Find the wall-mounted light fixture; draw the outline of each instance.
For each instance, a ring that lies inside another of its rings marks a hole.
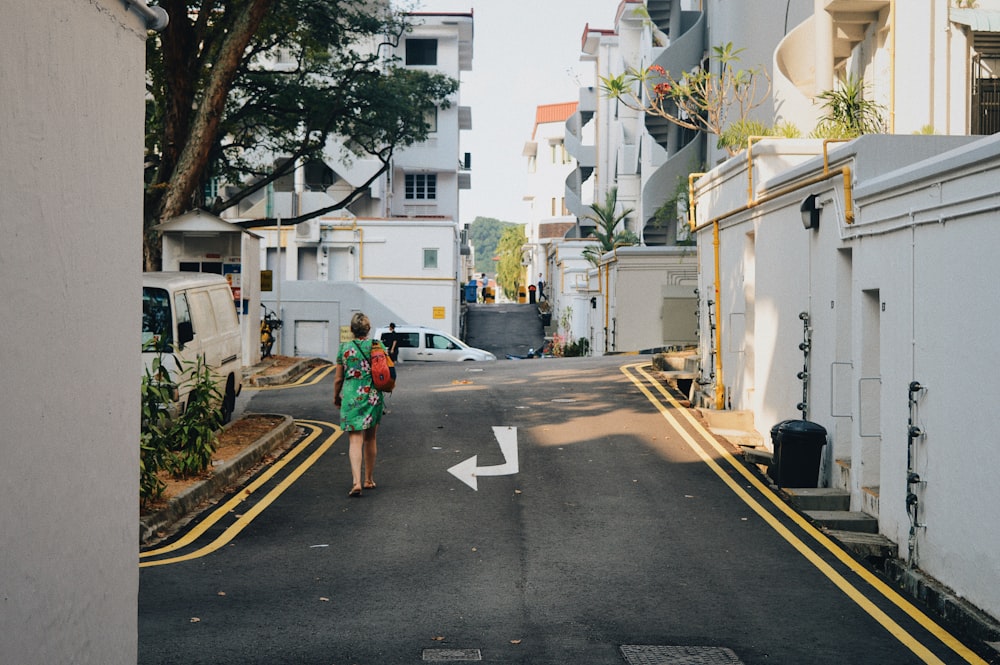
[[[124,0],[125,10],[131,10],[141,15],[145,20],[147,24],[147,29],[157,32],[161,32],[169,24],[169,16],[165,9],[159,6],[148,6],[145,0]]]
[[[819,225],[821,208],[817,204],[817,195],[813,194],[806,197],[803,201],[800,207],[800,211],[803,225],[805,229],[818,229]]]

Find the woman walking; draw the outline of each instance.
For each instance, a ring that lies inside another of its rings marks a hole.
[[[352,474],[352,484],[349,496],[360,497],[363,489],[376,489],[373,474],[377,453],[376,433],[383,411],[383,394],[374,387],[371,374],[371,356],[372,346],[380,342],[367,339],[371,328],[369,317],[357,311],[352,317],[350,327],[355,339],[340,344],[336,361],[334,404],[340,409],[340,427],[349,434],[349,456]],[[364,480],[362,484],[362,469],[364,473]]]

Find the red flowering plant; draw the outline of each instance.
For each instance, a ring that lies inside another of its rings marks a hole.
[[[601,89],[608,97],[616,99],[630,108],[662,117],[671,122],[685,128],[722,136],[724,129],[731,123],[745,123],[751,111],[763,104],[770,92],[770,80],[764,68],[738,69],[739,55],[743,49],[734,49],[732,42],[712,48],[712,54],[703,65],[675,76],[661,66],[655,64],[641,70],[632,68],[616,76],[601,77]],[[739,151],[741,145],[726,145],[731,155]]]

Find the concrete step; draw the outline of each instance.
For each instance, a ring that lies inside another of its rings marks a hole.
[[[851,531],[829,529],[824,532],[832,538],[840,543],[844,548],[858,556],[863,558],[892,559],[898,557],[898,545],[881,534],[862,533]]]
[[[874,534],[878,534],[878,519],[861,512],[849,511],[806,510],[802,512],[808,517],[828,529]]]
[[[803,511],[850,511],[850,494],[846,491],[835,488],[782,488],[787,494],[791,503]]]

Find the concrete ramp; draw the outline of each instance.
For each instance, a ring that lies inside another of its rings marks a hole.
[[[492,352],[499,359],[505,359],[507,354],[521,356],[527,355],[529,349],[540,349],[544,341],[544,329],[535,304],[508,303],[498,304],[477,304],[469,303],[467,312],[465,341],[471,346]]]

